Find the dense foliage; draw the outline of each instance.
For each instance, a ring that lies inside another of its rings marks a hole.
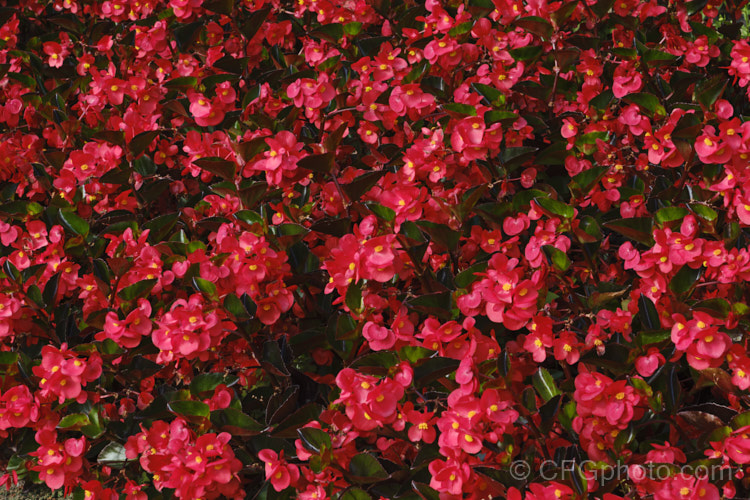
[[[434,499],[473,498],[547,499],[592,498],[713,499],[749,495],[745,471],[750,464],[750,358],[748,354],[750,255],[750,105],[750,45],[741,35],[743,4],[730,0],[488,0],[405,2],[386,0],[104,0],[23,0],[0,7],[0,455],[6,485],[24,478],[83,498]]]

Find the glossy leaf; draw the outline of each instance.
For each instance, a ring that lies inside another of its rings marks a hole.
[[[386,478],[388,475],[383,467],[372,455],[365,453],[361,453],[354,456],[350,462],[349,469],[353,475],[362,478],[367,478],[367,482],[372,481],[377,481]]]
[[[150,293],[158,281],[157,279],[151,279],[149,280],[143,280],[124,288],[117,293],[118,297],[125,301],[132,301],[144,297]]]
[[[553,398],[561,394],[561,392],[557,387],[550,373],[544,368],[540,368],[533,376],[533,384],[539,394],[546,403]]]
[[[128,461],[123,444],[115,442],[110,442],[98,453],[97,462],[106,466],[116,468],[123,468]]]
[[[332,448],[332,444],[330,435],[324,431],[316,428],[307,427],[307,428],[298,429],[299,436],[302,440],[303,445],[311,451],[317,453],[321,453]]]
[[[208,418],[210,415],[209,406],[201,401],[183,400],[168,402],[168,409],[172,412],[176,414],[188,417],[204,417]]]

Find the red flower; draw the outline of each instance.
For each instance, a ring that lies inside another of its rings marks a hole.
[[[413,442],[417,442],[422,441],[428,444],[433,443],[436,438],[436,432],[434,428],[435,419],[434,416],[434,412],[427,412],[423,413],[414,410],[406,411],[406,418],[409,423],[412,424],[408,431],[408,437]]]
[[[387,328],[378,325],[372,322],[368,322],[363,326],[362,334],[368,342],[369,345],[372,350],[377,351],[391,349],[395,343],[395,337],[392,331]]]
[[[47,64],[52,67],[57,68],[61,67],[68,52],[68,51],[61,46],[58,42],[45,42],[43,45],[43,49],[44,53],[48,55]]]
[[[645,377],[649,377],[654,374],[659,367],[664,364],[665,360],[664,356],[660,354],[658,348],[651,347],[646,355],[638,357],[635,362],[636,369],[641,376]]]
[[[635,64],[630,61],[626,61],[617,65],[614,74],[614,80],[612,89],[615,97],[620,98],[632,93],[639,92],[643,85],[641,76],[635,68]]]

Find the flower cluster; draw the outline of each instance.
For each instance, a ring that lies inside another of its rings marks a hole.
[[[226,0],[20,0],[0,9],[0,459],[2,485],[38,483],[76,498],[187,498],[342,499],[395,498],[624,499],[744,498],[750,495],[750,343],[750,124],[750,54],[743,2],[723,0],[520,1]]]
[[[144,470],[153,475],[154,486],[158,489],[171,488],[182,498],[243,498],[237,474],[243,466],[228,444],[231,437],[228,433],[209,433],[194,437],[184,421],[177,419],[169,423],[157,420],[149,429],[130,437],[125,447],[126,456],[130,460],[138,460]]]

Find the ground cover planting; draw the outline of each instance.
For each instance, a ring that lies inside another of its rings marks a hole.
[[[707,0],[429,0],[425,2],[382,0],[178,0],[18,1],[0,6],[0,457],[2,484],[38,485],[80,499],[492,499],[741,499],[750,495],[750,359],[748,355],[750,246],[750,58],[746,2]]]

